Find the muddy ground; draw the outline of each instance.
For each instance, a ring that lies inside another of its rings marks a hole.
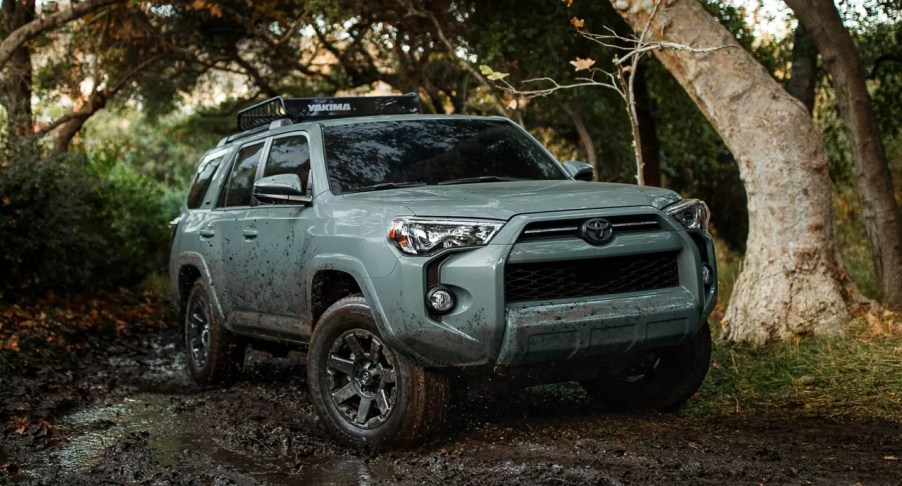
[[[658,484],[678,482],[697,484],[902,484],[902,466],[894,457],[902,456],[902,423],[794,417],[790,410],[779,416],[613,415],[597,411],[577,387],[542,387],[505,395],[458,400],[448,432],[412,451],[371,455],[334,446],[318,421],[307,393],[302,354],[277,359],[260,352],[250,352],[243,377],[229,389],[199,390],[188,381],[176,331],[139,332],[84,351],[68,365],[33,369],[20,376],[6,376],[0,395],[0,410],[7,419],[0,446],[0,484],[342,484]]]

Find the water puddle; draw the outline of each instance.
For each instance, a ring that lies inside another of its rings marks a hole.
[[[308,484],[329,485],[357,485],[371,483],[373,472],[364,460],[351,456],[292,459],[283,457],[252,456],[217,445],[205,428],[215,425],[190,423],[190,414],[178,414],[174,405],[184,402],[185,395],[157,395],[148,393],[131,396],[116,403],[87,408],[68,415],[56,423],[57,431],[68,440],[45,451],[21,459],[18,473],[10,478],[14,483],[26,480],[45,482],[69,472],[86,473],[103,460],[105,448],[115,444],[133,434],[142,434],[152,455],[165,469],[177,471],[181,474],[207,475],[211,477],[224,477],[239,485],[267,484],[280,485]],[[5,453],[0,448],[0,465],[6,461]]]

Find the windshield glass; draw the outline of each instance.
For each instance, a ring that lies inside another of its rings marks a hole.
[[[325,152],[332,192],[339,193],[370,189],[385,189],[418,184],[493,182],[508,180],[558,180],[566,178],[558,163],[546,153],[541,146],[511,123],[499,120],[459,119],[418,120],[383,122],[368,122],[324,127]]]

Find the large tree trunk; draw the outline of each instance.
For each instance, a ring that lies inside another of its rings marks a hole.
[[[861,204],[863,218],[870,245],[876,273],[881,285],[884,303],[893,309],[902,309],[902,215],[894,197],[893,183],[887,163],[880,133],[866,85],[867,73],[850,35],[845,27],[832,0],[786,0],[787,5],[794,11],[799,21],[811,35],[831,76],[839,109],[848,133],[854,162],[856,185]]]
[[[817,48],[802,24],[799,24],[794,32],[792,56],[791,77],[786,86],[786,90],[793,96],[801,101],[809,112],[813,112],[815,97],[815,91],[817,60]]]
[[[0,83],[3,104],[7,114],[7,150],[13,157],[17,151],[27,149],[24,145],[33,138],[33,116],[31,103],[33,70],[30,49],[26,44],[21,44],[10,50]],[[2,2],[2,14],[3,30],[8,35],[35,19],[35,0],[8,0]]]
[[[656,50],[655,55],[680,83],[719,133],[737,160],[748,195],[750,231],[742,271],[735,286],[725,318],[725,336],[728,340],[761,342],[798,335],[829,335],[841,333],[841,326],[849,317],[836,270],[831,192],[826,155],[818,130],[809,114],[800,103],[786,92],[754,58],[741,47],[733,36],[695,0],[676,0],[666,5],[662,2],[650,24],[648,41],[667,41],[695,47],[728,46],[704,53],[672,49]],[[655,2],[650,0],[611,0],[615,8],[638,33],[644,30],[655,9]]]

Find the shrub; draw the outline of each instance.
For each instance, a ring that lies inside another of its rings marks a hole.
[[[177,213],[178,203],[177,196],[124,164],[100,160],[91,161],[84,154],[68,154],[60,157],[21,156],[0,169],[0,275],[4,275],[0,288],[0,297],[11,298],[51,290],[63,291],[111,287],[137,283],[149,273],[163,268],[168,248],[167,221]]]

